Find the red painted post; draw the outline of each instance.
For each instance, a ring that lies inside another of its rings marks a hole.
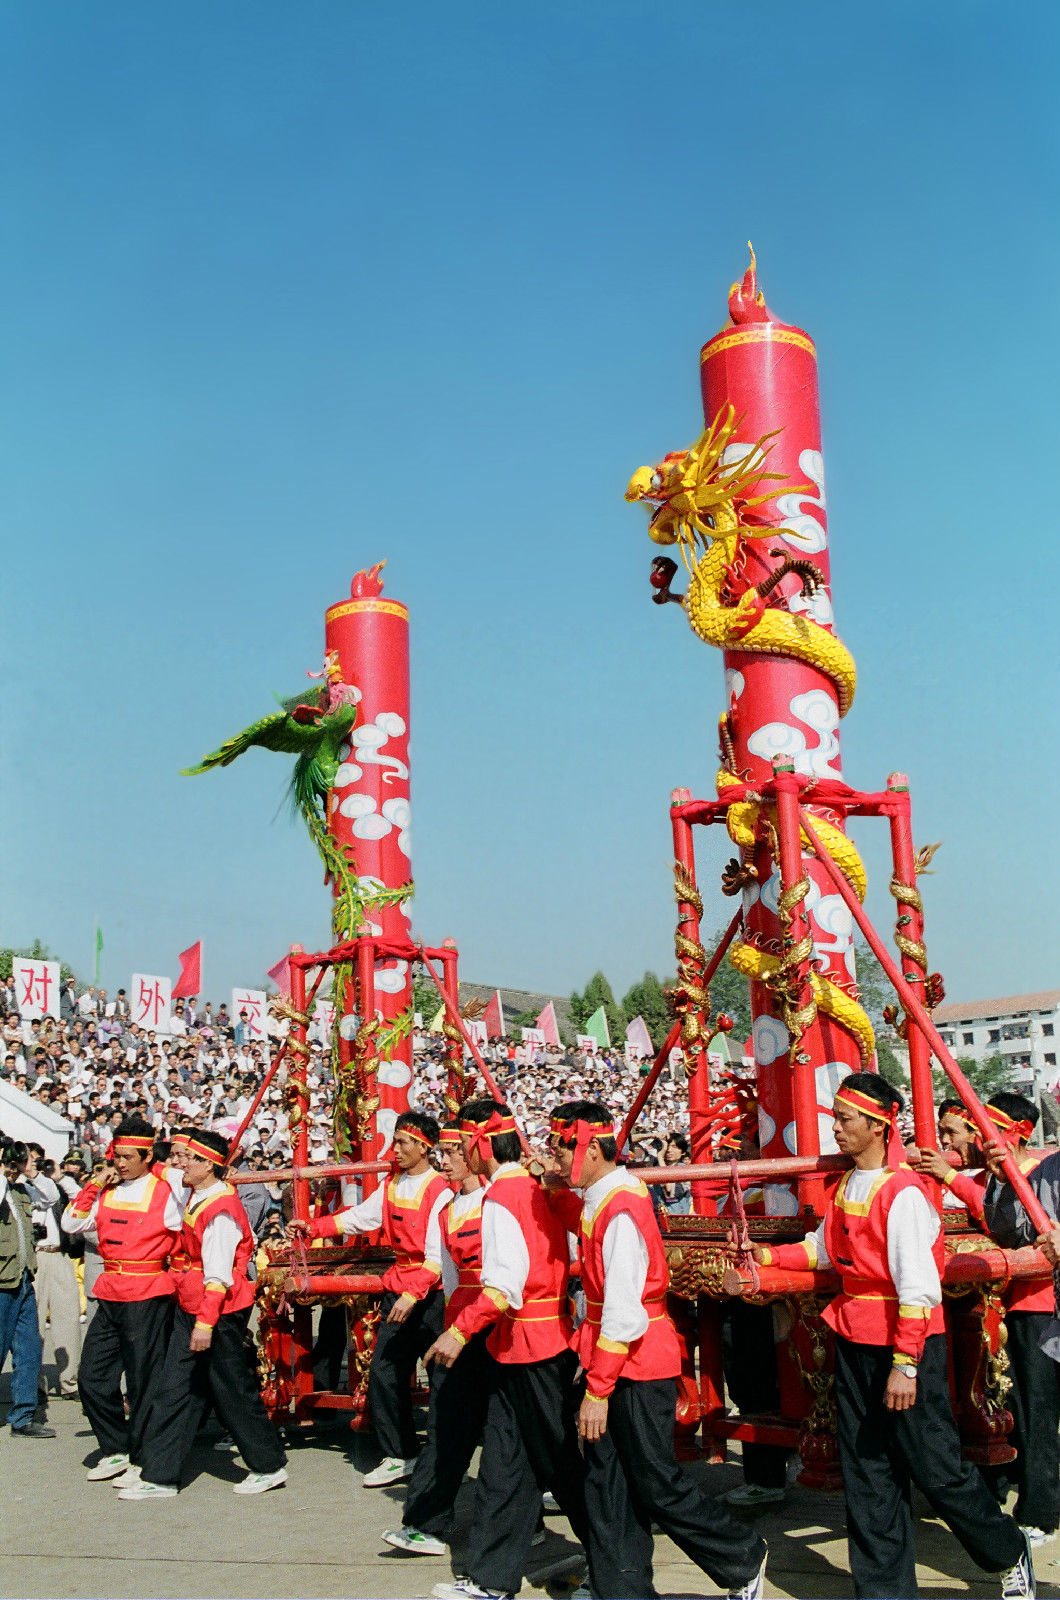
[[[452,1033],[457,1031],[450,1022],[450,1032],[444,1034],[448,1074],[446,1096],[446,1103],[452,1115],[466,1098],[465,1089],[464,1048],[462,1039],[452,1037]],[[459,1009],[459,988],[456,945],[450,940],[443,940],[441,959],[443,991],[447,1011]]]
[[[681,1009],[683,1028],[682,1046],[686,1065],[692,1162],[696,1163],[709,1159],[710,1149],[709,1111],[711,1102],[708,1059],[705,1042],[709,1029],[709,1005],[697,1005],[690,999]],[[683,985],[703,991],[706,964],[702,949],[700,909],[677,892],[678,899],[677,942],[677,994]],[[684,871],[694,893],[696,884],[693,828],[683,817],[671,813],[675,860]],[[692,1184],[692,1207],[697,1214],[706,1214],[709,1197],[701,1184]],[[690,797],[687,791],[675,790],[670,798],[673,806]],[[699,957],[682,950],[682,940],[700,951]],[[697,1029],[699,1038],[690,1040],[690,1032]]]
[[[909,1051],[910,1077],[915,1133],[918,1146],[937,1148],[937,1135],[930,1061],[930,1047],[919,1027],[908,1028],[906,1041]],[[894,868],[892,888],[909,888],[916,894],[915,856],[911,824],[911,804],[906,774],[895,772],[887,777],[887,790],[895,805],[888,812]],[[924,918],[918,901],[904,900],[896,894],[898,914],[909,919],[898,931],[910,945],[923,949]],[[926,964],[916,959],[910,951],[900,947],[901,968],[906,980],[924,995]]]
[[[802,1035],[790,1040],[788,1055],[792,1079],[792,1099],[794,1114],[794,1142],[788,1146],[801,1155],[819,1156],[820,1148],[815,1061],[822,1059],[819,1031],[815,1020]],[[800,883],[809,882],[803,870],[799,812],[800,785],[791,762],[776,755],[773,759],[782,898]],[[789,907],[790,922],[786,928],[781,914],[781,945],[786,956],[805,944],[809,952],[799,961],[792,989],[796,1009],[801,1011],[814,1000],[810,979],[812,945],[804,892]],[[824,1209],[824,1185],[818,1177],[806,1177],[798,1183],[800,1207],[810,1206],[820,1216]]]
[[[305,1167],[308,1162],[308,1115],[309,1098],[306,1080],[308,1052],[306,1022],[291,1020],[288,1036],[288,1085],[289,1093],[288,1116],[292,1123],[291,1136],[293,1165]],[[290,967],[292,1009],[304,1016],[306,1009],[306,992],[305,969],[292,959]],[[293,1214],[296,1219],[307,1220],[309,1212],[309,1183],[303,1179],[295,1179],[293,1186]]]

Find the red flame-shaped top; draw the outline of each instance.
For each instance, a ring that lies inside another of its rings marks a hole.
[[[380,575],[386,563],[385,559],[370,568],[359,571],[354,577],[351,583],[351,597],[356,599],[367,598],[375,598],[382,594],[383,588],[383,583]]]
[[[732,284],[729,292],[728,304],[731,321],[735,324],[774,322],[779,320],[766,305],[764,296],[758,286],[755,253],[749,240],[750,264],[741,282]]]

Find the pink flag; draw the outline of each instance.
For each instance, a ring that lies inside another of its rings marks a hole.
[[[179,954],[181,970],[177,983],[172,987],[172,997],[196,997],[201,991],[201,976],[202,940]]]
[[[636,1016],[627,1026],[625,1032],[627,1046],[640,1056],[647,1058],[655,1055],[654,1047],[646,1024],[641,1016]]]
[[[286,956],[271,969],[267,969],[267,977],[274,983],[281,994],[289,995],[291,991],[290,970],[290,958]]]
[[[549,1001],[543,1009],[536,1022],[536,1028],[543,1033],[546,1045],[561,1046],[557,1020],[553,1002]]]
[[[495,991],[494,995],[485,1008],[481,1019],[485,1026],[489,1040],[500,1038],[504,1035],[504,1018],[503,1007],[499,991]]]

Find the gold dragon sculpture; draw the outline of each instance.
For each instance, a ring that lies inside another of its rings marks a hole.
[[[722,410],[688,451],[670,453],[659,464],[639,468],[628,485],[625,500],[653,508],[648,532],[655,544],[677,546],[690,579],[685,596],[671,594],[669,585],[678,568],[669,557],[655,557],[652,579],[656,601],[681,603],[694,632],[707,643],[725,651],[765,653],[795,658],[821,671],[835,686],[840,716],[844,716],[853,702],[857,678],[853,657],[839,639],[809,616],[790,613],[775,592],[784,575],[797,574],[807,595],[824,585],[823,575],[811,561],[787,557],[762,582],[753,586],[743,577],[750,541],[783,538],[785,529],[753,524],[747,513],[775,496],[776,490],[752,493],[762,482],[787,480],[784,474],[764,470],[775,434],[767,434],[751,447],[736,442],[741,420],[731,405]],[[851,995],[811,968],[810,975],[814,1006],[854,1036],[864,1064],[871,1062],[876,1042],[868,1015]],[[728,958],[737,972],[773,987],[783,1004],[793,955],[779,956],[740,939],[734,942]],[[747,860],[762,826],[776,828],[776,808],[744,797],[727,807],[726,821],[729,835]],[[866,873],[856,847],[838,828],[819,816],[814,825],[861,902],[866,893]],[[719,798],[741,780],[724,764],[715,779]],[[801,1034],[809,1020],[802,1016],[798,1030]]]

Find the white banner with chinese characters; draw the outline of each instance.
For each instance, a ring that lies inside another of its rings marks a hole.
[[[266,1007],[266,995],[264,991],[247,988],[233,988],[232,992],[231,1018],[234,1025],[241,1021],[241,1013],[246,1012],[246,1031],[244,1042],[265,1039],[267,1016]]]
[[[599,1044],[594,1035],[576,1035],[576,1046],[579,1051],[587,1055],[595,1056],[598,1052]]]
[[[137,1023],[146,1030],[168,1031],[171,1011],[172,980],[168,977],[133,973],[129,997],[130,1009],[130,1021]]]
[[[464,1024],[468,1035],[480,1052],[488,1046],[488,1036],[485,1022],[480,1019],[465,1019]],[[465,1044],[465,1053],[467,1053],[467,1048]]]
[[[331,1045],[335,1023],[336,1009],[333,1001],[319,999],[315,1001],[309,1033],[310,1037],[329,1047]]]
[[[15,956],[12,962],[12,971],[16,992],[16,1001],[21,1018],[28,1020],[37,1019],[48,1016],[58,1019],[60,996],[60,963]]]
[[[523,1027],[521,1031],[523,1044],[531,1051],[535,1052],[539,1049],[543,1050],[546,1045],[545,1031],[536,1027],[530,1028]]]

